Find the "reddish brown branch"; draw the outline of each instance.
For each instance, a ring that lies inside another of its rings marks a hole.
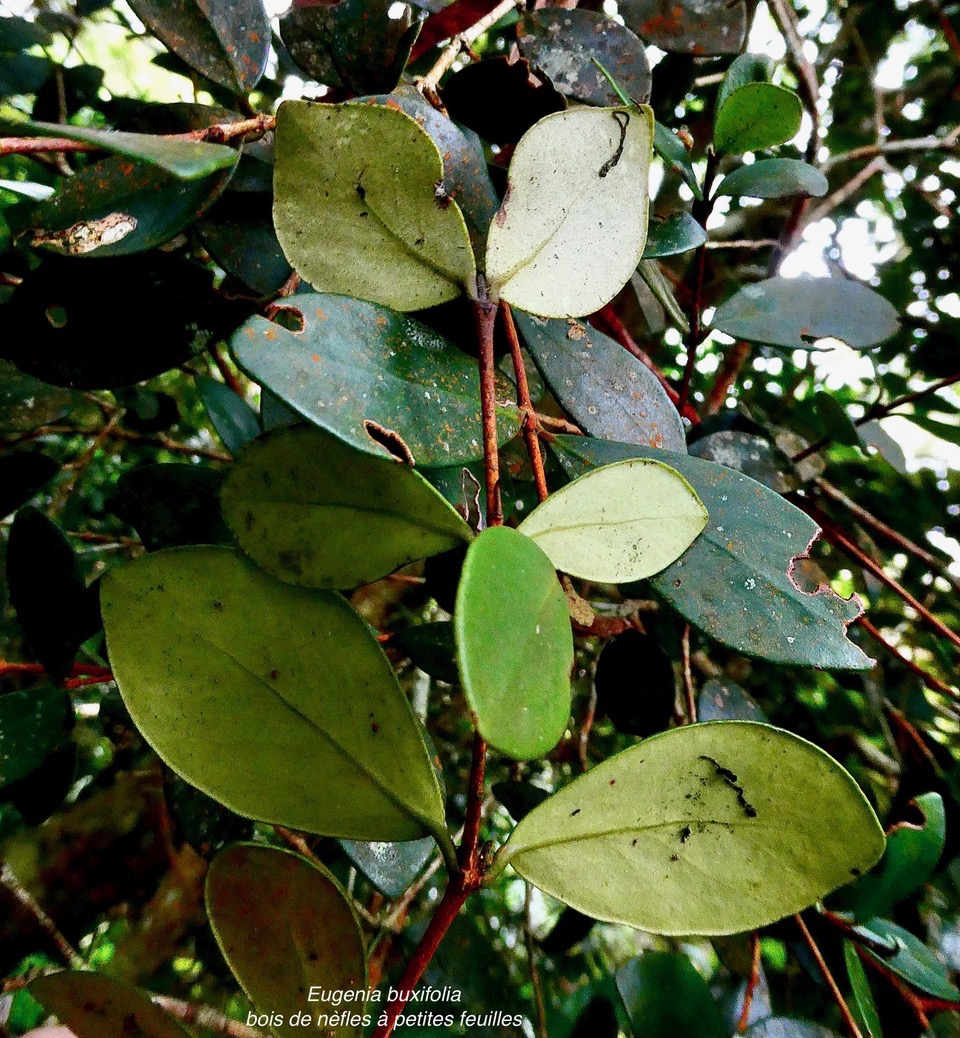
[[[737,1033],[743,1033],[748,1029],[750,1011],[757,986],[760,978],[761,956],[761,944],[758,931],[754,931],[751,936],[752,958],[751,973],[745,990],[743,1002],[737,1028]]]
[[[847,1028],[852,1038],[864,1038],[825,960],[820,950],[801,916],[797,914],[794,919],[815,961],[819,971],[832,995]]]
[[[947,684],[928,672],[902,653],[884,637],[881,632],[864,616],[862,616],[856,621],[869,635],[889,653],[895,657],[932,690],[945,695],[954,700],[960,701],[960,695]]]
[[[487,510],[487,524],[491,526],[502,525],[503,520],[500,489],[499,456],[497,439],[494,334],[497,307],[485,298],[474,301],[473,308],[479,347],[480,386]]]
[[[542,454],[540,448],[536,416],[531,399],[521,348],[511,310],[507,303],[501,301],[501,312],[504,327],[510,347],[518,393],[518,402],[522,415],[522,433],[531,464],[539,500],[544,502],[549,495]]]

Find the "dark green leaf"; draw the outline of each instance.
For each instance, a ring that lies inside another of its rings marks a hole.
[[[794,196],[819,197],[825,195],[828,189],[827,178],[818,170],[804,161],[793,159],[767,159],[743,166],[724,177],[716,193],[722,195],[768,199]]]
[[[67,414],[79,401],[79,395],[68,390],[47,384],[19,371],[7,361],[0,359],[0,432],[27,432],[46,424],[53,422]],[[4,308],[5,319],[10,312],[9,308]]]
[[[714,129],[714,145],[719,154],[739,154],[771,148],[791,140],[799,132],[803,110],[799,97],[790,90],[768,83],[751,83],[734,90],[717,111]]]
[[[895,940],[899,949],[894,956],[878,959],[887,969],[892,971],[920,991],[937,998],[955,1002],[960,1001],[960,992],[948,978],[946,967],[924,943],[907,930],[885,919],[875,918],[866,923],[868,929],[882,938]]]
[[[715,108],[718,111],[735,91],[747,85],[755,83],[766,83],[771,82],[775,68],[773,59],[765,55],[746,53],[738,55],[730,65],[717,92]]]
[[[60,470],[58,463],[38,450],[21,450],[0,456],[0,518],[5,517],[35,496]]]
[[[697,716],[700,723],[716,720],[748,720],[764,722],[768,720],[763,711],[745,691],[735,683],[727,680],[711,679],[702,685],[697,704]]]
[[[735,469],[762,483],[779,494],[784,494],[799,487],[800,483],[790,460],[778,447],[762,436],[736,430],[725,430],[699,437],[689,445],[689,453],[694,456]]]
[[[573,642],[565,598],[551,562],[536,544],[519,532],[503,527],[491,527],[481,533],[468,550],[457,595],[454,621],[461,681],[481,734],[495,748],[516,759],[530,759],[546,755],[562,737],[570,716],[570,673],[573,662]]]
[[[737,53],[743,45],[747,29],[746,5],[740,0],[630,0],[623,0],[619,9],[626,23],[645,43],[652,44],[664,50],[696,55]]]
[[[23,94],[33,94],[40,90],[53,72],[53,65],[49,58],[20,53],[12,56],[4,55],[0,65],[0,95]]]
[[[848,416],[844,407],[831,393],[820,391],[814,395],[813,404],[820,422],[824,437],[843,445],[854,446],[860,442],[857,430]]]
[[[225,846],[243,840],[251,839],[255,823],[234,813],[172,772],[166,772],[164,786],[166,801],[177,835],[183,838],[199,854],[208,859]]]
[[[678,412],[653,372],[610,338],[585,323],[572,319],[566,321],[537,318],[518,311],[515,318],[531,356],[555,396],[577,423],[592,435],[678,451],[685,451],[684,430]]]
[[[289,305],[303,315],[303,332],[291,332],[259,316],[250,320],[233,336],[232,349],[242,369],[309,420],[357,448],[379,457],[399,457],[422,466],[445,466],[482,457],[478,372],[476,362],[420,322],[376,304],[341,296],[304,294],[292,297]],[[499,408],[498,429],[502,443],[516,434],[519,424],[516,411]]]
[[[228,386],[212,378],[205,377],[197,379],[197,387],[213,426],[227,450],[236,455],[246,443],[256,438],[260,432],[260,424],[257,414],[249,404]]]
[[[654,144],[654,150],[668,166],[681,176],[684,181],[690,188],[697,199],[702,199],[702,189],[691,162],[690,150],[683,140],[659,122],[655,122]]]
[[[494,795],[506,809],[517,823],[537,806],[545,801],[550,795],[549,791],[526,780],[511,780],[494,783],[491,789]]]
[[[932,435],[948,443],[960,444],[960,428],[957,423],[956,415],[932,415],[928,413],[923,414],[915,412],[903,415],[908,421]]]
[[[260,418],[263,429],[268,432],[278,428],[283,428],[300,423],[304,420],[300,414],[267,389],[261,389],[261,411]]]
[[[720,1011],[706,982],[684,953],[649,951],[622,967],[616,974],[617,985],[637,1038],[728,1038],[728,1032]]]
[[[863,1033],[863,1038],[882,1038],[882,1030],[879,1016],[865,969],[857,951],[857,946],[852,940],[845,940],[843,946],[845,965],[853,996],[851,1010]]]
[[[674,714],[676,691],[673,665],[654,638],[634,630],[629,630],[605,642],[598,658],[594,678],[598,710],[608,716],[619,732],[646,737],[667,729]]]
[[[585,939],[594,927],[597,921],[569,907],[565,907],[556,923],[547,934],[538,941],[542,951],[549,955],[563,955]]]
[[[205,246],[217,262],[228,272],[259,295],[271,295],[279,291],[291,274],[292,269],[286,260],[273,227],[271,211],[272,200],[270,194],[228,190],[196,225]]]
[[[455,660],[456,648],[452,621],[442,621],[407,627],[393,636],[390,645],[410,657],[412,663],[421,670],[437,679],[453,685],[459,684],[459,673]]]
[[[713,319],[714,327],[734,337],[792,349],[816,349],[817,340],[830,337],[840,339],[855,349],[868,349],[896,334],[900,326],[896,310],[884,297],[857,282],[834,278],[791,278],[777,277],[743,287],[718,308]]]
[[[0,53],[9,54],[35,46],[43,47],[51,43],[51,35],[43,26],[34,21],[29,21],[20,17],[5,17],[0,24]]]
[[[856,425],[859,442],[865,447],[873,447],[900,475],[907,475],[909,471],[905,454],[903,449],[900,445],[879,422],[873,420]]]
[[[68,694],[62,689],[50,687],[10,692],[0,695],[0,788],[23,778],[40,767],[60,742],[73,717],[71,702]]]
[[[662,460],[687,478],[710,514],[706,529],[681,558],[651,580],[652,587],[687,620],[726,645],[744,653],[787,664],[840,669],[869,669],[873,662],[846,637],[846,628],[861,612],[857,600],[845,601],[823,586],[814,594],[803,593],[789,577],[793,559],[804,554],[819,530],[809,517],[762,485],[733,470],[694,457],[580,437],[558,436],[550,443],[571,476],[630,456]]]
[[[215,3],[210,0],[132,0],[131,6],[137,15],[164,44],[197,71],[232,93],[246,94],[257,85],[265,69],[270,48],[271,32],[263,0],[233,0],[229,3]]]
[[[630,99],[639,104],[648,102],[651,86],[650,69],[643,43],[633,32],[599,12],[585,10],[544,7],[522,16],[517,27],[517,41],[522,51],[532,63],[549,76],[559,91],[580,101],[603,106],[614,106],[623,102],[594,63],[594,58],[607,69]]]
[[[398,898],[406,891],[419,875],[435,850],[436,844],[430,836],[421,840],[389,843],[340,840],[341,846],[359,870],[388,898]]]
[[[684,253],[696,249],[707,241],[707,232],[689,213],[679,212],[662,221],[651,220],[643,256],[644,259],[655,259]]]
[[[422,476],[408,466],[357,451],[324,431],[306,424],[275,431],[248,446],[229,473],[222,492],[223,513],[242,550],[267,572],[282,580],[307,587],[350,588],[377,580],[407,563],[444,552],[471,538],[471,531],[460,516]]]

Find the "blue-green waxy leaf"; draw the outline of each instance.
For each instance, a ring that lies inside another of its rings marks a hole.
[[[960,1001],[960,991],[948,978],[946,967],[922,941],[907,930],[885,919],[875,918],[867,922],[867,928],[882,939],[895,941],[898,949],[894,956],[878,959],[882,964],[920,991],[937,998],[955,1002]]]
[[[739,0],[643,0],[620,0],[619,9],[626,24],[646,42],[664,50],[697,55],[730,54],[739,52],[743,45],[747,28],[746,4]]]
[[[214,427],[227,449],[234,455],[248,442],[256,437],[260,431],[258,415],[245,400],[223,383],[210,378],[201,378],[196,382],[199,392]]]
[[[327,869],[286,850],[255,844],[236,844],[222,851],[213,861],[206,877],[206,907],[212,930],[231,970],[260,1014],[277,1014],[285,1023],[272,1025],[270,1031],[279,1038],[297,1038],[308,1030],[289,1021],[300,1012],[315,1020],[318,1015],[336,1013],[341,1006],[329,998],[316,997],[319,992],[358,992],[367,989],[366,957],[359,920],[345,892]],[[360,1035],[361,1027],[345,1022],[320,1031],[331,1038],[349,1038]],[[362,1012],[362,999],[349,1005]]]
[[[713,321],[713,327],[734,337],[791,349],[816,349],[818,339],[836,338],[859,350],[869,349],[896,334],[899,328],[898,312],[886,299],[864,285],[838,278],[792,278],[777,277],[743,287],[717,309]]]
[[[642,259],[655,259],[684,253],[696,249],[707,241],[707,233],[697,220],[687,212],[679,212],[662,221],[651,221]]]
[[[839,1038],[837,1033],[819,1024],[790,1017],[769,1017],[751,1026],[745,1033],[745,1038]]]
[[[617,970],[616,984],[633,1027],[634,1035],[648,1038],[729,1038],[728,1031],[719,1008],[707,984],[685,953],[679,952],[648,951]]]
[[[248,446],[228,475],[221,496],[224,516],[242,550],[267,572],[284,581],[308,587],[350,588],[377,580],[409,562],[447,551],[470,540],[473,534],[458,512],[416,471],[393,460],[381,459],[358,451],[320,429],[303,424],[274,431]]]
[[[714,146],[719,154],[739,154],[771,148],[791,140],[800,130],[803,109],[799,97],[790,90],[769,83],[753,82],[738,88],[731,93],[717,111],[714,128]]]
[[[398,842],[364,842],[345,840],[339,842],[355,866],[388,898],[399,898],[416,879],[435,850],[436,844],[432,838],[427,837],[421,840]]]
[[[380,457],[397,458],[428,468],[470,462],[483,456],[477,363],[422,323],[386,307],[349,297],[306,293],[292,297],[288,305],[303,317],[303,331],[293,332],[258,316],[251,319],[234,334],[231,345],[238,363],[246,373],[307,419],[358,449]],[[516,409],[499,407],[497,429],[503,443],[517,433],[520,424]]]
[[[741,686],[729,680],[711,679],[703,683],[697,703],[697,716],[699,721],[704,722],[715,720],[751,720],[765,722],[767,718],[763,711]]]
[[[745,165],[724,177],[716,193],[722,195],[768,199],[794,196],[821,197],[828,191],[828,182],[825,176],[816,168],[801,160],[785,158],[760,160],[750,165]]]
[[[601,920],[626,923],[654,933],[720,935],[751,930],[800,911],[872,866],[884,851],[883,829],[856,782],[836,761],[813,744],[782,730],[754,722],[724,721],[671,729],[612,756],[553,795],[519,822],[495,860],[494,873],[509,864],[524,878],[575,909]]]
[[[61,740],[72,714],[69,695],[62,689],[51,687],[9,692],[0,697],[0,787],[15,782],[39,768]]]
[[[239,814],[314,832],[362,840],[414,840],[431,832],[449,853],[439,784],[414,714],[371,630],[338,594],[284,585],[261,572],[236,551],[212,546],[163,550],[110,570],[103,580],[101,599],[111,663],[121,694],[137,726],[159,755],[180,775]]]
[[[479,535],[468,550],[457,594],[454,622],[461,682],[481,734],[491,746],[518,760],[542,757],[561,739],[570,715],[570,674],[573,661],[573,641],[565,597],[550,560],[533,541],[509,527],[491,527]]]
[[[681,558],[651,579],[652,588],[686,619],[716,639],[744,653],[781,663],[830,669],[869,669],[874,663],[846,637],[846,628],[861,612],[858,600],[845,601],[825,586],[812,595],[799,589],[790,577],[793,559],[804,555],[819,529],[807,515],[764,486],[737,471],[690,456],[580,437],[558,436],[550,443],[568,473],[574,476],[617,460],[640,457],[663,461],[686,478],[702,501],[710,517],[704,531]]]

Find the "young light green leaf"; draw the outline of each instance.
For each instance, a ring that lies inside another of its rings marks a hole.
[[[480,534],[468,550],[458,589],[454,621],[461,682],[481,734],[493,747],[518,760],[542,757],[559,742],[568,723],[570,704],[570,673],[573,662],[573,641],[565,597],[550,560],[532,541],[508,527],[491,527]]]
[[[791,140],[799,132],[803,109],[799,97],[790,90],[768,83],[749,83],[732,92],[717,112],[714,129],[714,145],[719,154],[739,154],[771,148]]]
[[[111,662],[120,691],[135,723],[160,756],[184,778],[241,815],[315,832],[356,839],[405,840],[432,833],[449,853],[450,846],[437,779],[415,717],[385,656],[365,623],[340,596],[330,592],[309,591],[275,581],[232,550],[213,546],[162,550],[113,569],[104,577],[101,600]]]
[[[716,193],[719,196],[747,197],[767,199],[795,196],[820,197],[827,193],[828,180],[818,169],[798,159],[780,158],[759,160],[750,165],[744,165],[723,178]]]
[[[643,106],[626,108],[576,108],[542,118],[520,139],[509,167],[507,195],[489,231],[486,259],[487,284],[492,298],[501,298],[524,310],[546,317],[574,317],[594,312],[610,300],[629,279],[641,257],[646,239],[648,208],[647,178],[651,160],[654,127],[651,108]]]
[[[242,550],[266,572],[289,583],[316,588],[350,588],[377,580],[407,563],[446,551],[472,538],[471,531],[459,514],[421,475],[408,466],[360,452],[318,428],[301,425],[272,432],[249,445],[229,472],[221,496],[224,516]]]
[[[289,262],[318,291],[359,297],[406,312],[432,306],[476,290],[476,269],[468,232],[459,206],[443,192],[444,164],[439,150],[426,131],[398,107],[354,103],[330,105],[288,100],[279,107],[277,118],[274,218],[277,234]]]
[[[622,583],[642,579],[659,572],[679,557],[706,527],[708,512],[689,483],[676,471],[656,461],[635,459],[604,466],[586,474],[551,495],[520,524],[519,531],[534,540],[549,557],[555,568],[577,577],[603,583]]]
[[[718,89],[715,107],[718,112],[735,91],[751,83],[767,83],[771,81],[776,67],[773,59],[768,56],[748,52],[737,56],[730,65]]]
[[[311,987],[333,993],[366,990],[366,959],[359,919],[338,882],[326,868],[285,850],[261,845],[237,844],[222,851],[212,862],[206,878],[206,907],[212,930],[232,972],[260,1014],[279,1014],[286,1022],[269,1029],[280,1038],[299,1038],[306,1029],[289,1023],[290,1017],[301,1011],[314,1020],[318,1015],[335,1013],[343,1006],[309,996]],[[338,1038],[361,1034],[362,1028],[345,1024],[322,1029],[323,1034]],[[349,1003],[350,1010],[362,1013],[363,1000]]]
[[[671,729],[608,759],[549,798],[519,823],[497,856],[495,872],[510,864],[527,880],[576,909],[601,920],[626,923],[654,933],[719,935],[752,930],[799,911],[871,867],[884,851],[884,833],[867,800],[849,774],[820,748],[785,731],[755,722],[723,721]]]

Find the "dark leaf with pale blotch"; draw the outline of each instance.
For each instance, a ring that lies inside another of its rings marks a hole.
[[[799,132],[803,109],[799,97],[793,92],[770,83],[748,83],[732,92],[717,111],[714,128],[714,145],[719,154],[739,154],[771,148],[789,141]]]
[[[689,454],[740,471],[782,495],[799,487],[800,481],[789,458],[775,445],[763,437],[749,432],[733,429],[719,431],[696,439],[689,445]]]
[[[679,212],[664,220],[651,220],[648,229],[647,241],[644,250],[643,259],[655,259],[684,253],[695,249],[707,242],[707,233],[700,224],[689,213]]]
[[[635,630],[629,630],[605,642],[598,658],[594,678],[598,710],[607,715],[617,730],[626,734],[647,737],[667,729],[674,714],[676,693],[673,664],[653,637]]]
[[[702,686],[697,703],[697,717],[700,722],[719,720],[745,720],[766,722],[767,718],[763,711],[742,687],[734,682],[724,679],[709,679]]]
[[[813,197],[823,196],[828,190],[828,180],[819,170],[805,162],[795,159],[765,159],[743,166],[723,178],[716,193],[722,195],[768,199],[796,196]]]
[[[0,788],[19,781],[39,768],[62,740],[73,719],[70,697],[62,688],[44,687],[36,689],[8,692],[0,696]]]
[[[53,477],[60,470],[60,466],[54,459],[39,451],[31,450],[21,450],[0,456],[0,519],[5,517],[35,496]]]
[[[247,374],[311,421],[355,447],[379,457],[397,458],[424,466],[445,466],[482,457],[478,372],[476,362],[420,322],[382,306],[348,297],[307,293],[291,297],[288,305],[303,317],[303,331],[293,332],[258,316],[252,319],[233,336],[232,348],[237,361]],[[517,432],[517,412],[499,408],[498,429],[503,443]]]
[[[131,6],[139,18],[176,54],[200,73],[233,93],[247,94],[258,83],[266,66],[270,46],[271,30],[263,0],[231,0],[230,4],[214,0],[131,0]]]
[[[389,843],[340,840],[341,846],[358,869],[388,898],[399,898],[417,878],[436,849],[435,841],[428,837],[421,840]]]
[[[26,432],[55,421],[69,412],[80,401],[80,396],[66,389],[54,386],[34,378],[18,370],[6,360],[0,360],[0,432]],[[9,307],[4,310],[5,318],[10,312]]]
[[[625,22],[645,43],[652,44],[664,50],[697,55],[738,53],[743,45],[747,28],[746,4],[738,0],[638,0],[622,0],[619,9]]]
[[[781,663],[832,669],[869,669],[873,662],[846,637],[846,628],[862,611],[858,600],[845,601],[825,586],[812,595],[800,590],[790,577],[794,557],[804,555],[819,529],[809,517],[765,486],[733,470],[695,457],[579,437],[558,436],[550,443],[568,472],[575,476],[599,466],[634,456],[664,461],[688,479],[710,514],[705,530],[680,559],[650,579],[653,589],[690,622],[719,641],[744,653]]]
[[[225,446],[235,456],[244,445],[257,436],[260,431],[258,416],[251,406],[227,385],[206,376],[197,380],[197,387],[213,426]]]
[[[686,955],[680,952],[649,951],[625,965],[616,973],[616,983],[636,1035],[647,1038],[728,1038],[728,1031],[708,985]]]
[[[579,425],[592,435],[678,451],[685,451],[684,430],[678,412],[653,372],[607,336],[583,322],[544,319],[517,312],[515,318],[531,356],[557,399]]]
[[[592,59],[599,61],[613,77],[625,93],[636,103],[646,103],[649,99],[651,84],[650,68],[642,41],[632,32],[599,12],[545,7],[524,15],[518,24],[517,37],[520,48],[533,64],[547,74],[559,91],[580,101],[603,106],[619,104],[622,99],[612,88]]]
[[[857,282],[834,278],[791,278],[777,277],[743,287],[717,309],[712,322],[714,327],[734,337],[791,349],[816,349],[818,340],[825,338],[839,339],[855,349],[866,350],[893,336],[900,327],[897,311],[884,297]]]
[[[228,964],[256,1008],[263,1013],[279,1013],[286,1022],[298,1011],[311,1015],[335,1013],[338,1007],[331,999],[311,998],[311,990],[343,993],[367,988],[365,949],[359,921],[346,893],[328,870],[286,850],[259,845],[239,844],[222,851],[212,862],[206,881],[206,906],[211,926]],[[281,1038],[298,1038],[306,1030],[288,1022],[271,1026],[271,1032]],[[347,1038],[361,1033],[361,1028],[346,1023],[323,1030],[333,1038]],[[349,1005],[362,1012],[361,1001]]]

